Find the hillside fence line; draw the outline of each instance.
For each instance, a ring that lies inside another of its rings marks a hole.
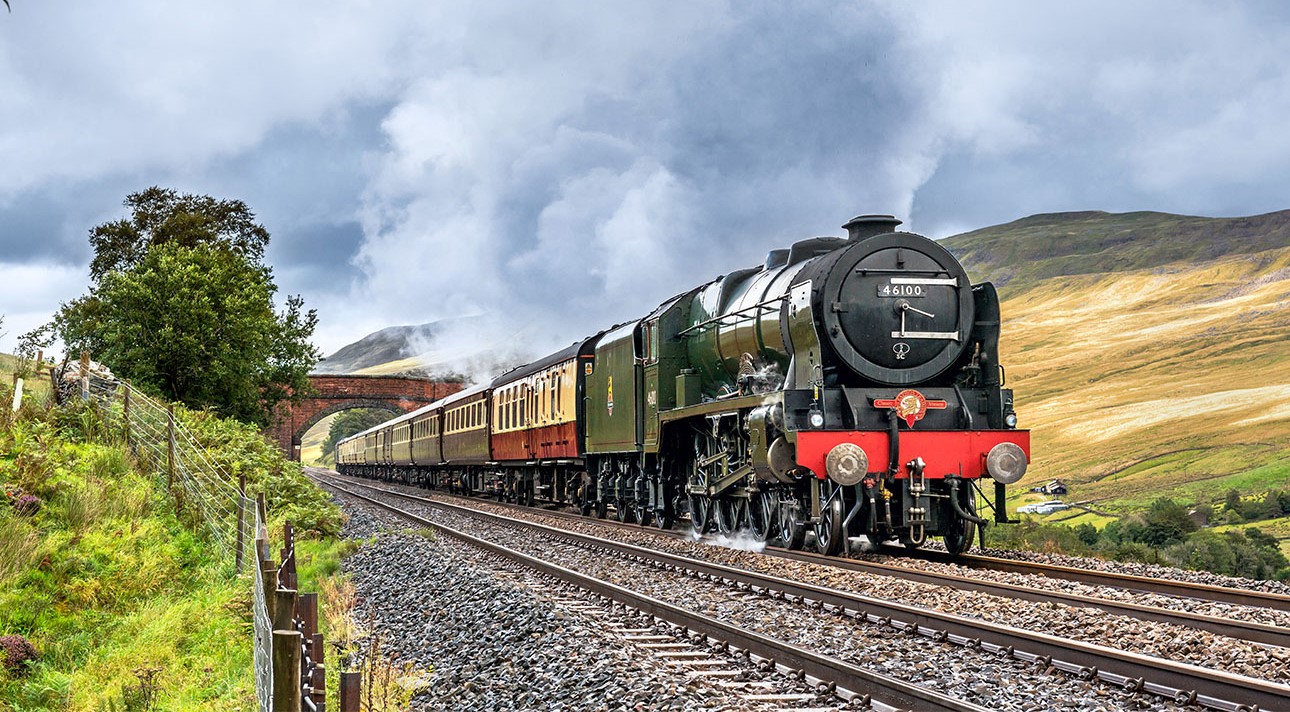
[[[244,475],[234,480],[207,452],[190,431],[175,419],[173,406],[161,403],[91,362],[88,354],[82,354],[79,364],[48,369],[54,397],[60,402],[78,398],[95,406],[108,427],[118,428],[126,445],[143,468],[164,478],[180,520],[196,529],[232,563],[235,575],[250,574],[254,627],[254,664],[257,696],[260,712],[325,712],[326,705],[323,635],[318,630],[318,594],[297,592],[294,529],[289,521],[284,526],[280,565],[271,558],[265,498],[247,496]],[[361,673],[340,672],[339,712],[359,712]],[[21,400],[21,383],[15,380],[15,411]]]

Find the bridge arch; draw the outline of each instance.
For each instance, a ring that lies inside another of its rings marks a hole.
[[[299,461],[301,439],[306,432],[324,418],[334,413],[355,408],[369,408],[385,410],[393,415],[409,412],[461,390],[464,384],[439,380],[396,376],[344,375],[315,374],[309,378],[315,392],[296,404],[285,404],[279,408],[277,419],[269,434],[290,459]]]

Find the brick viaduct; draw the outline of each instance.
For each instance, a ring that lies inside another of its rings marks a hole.
[[[284,406],[280,409],[277,424],[270,429],[269,434],[289,458],[299,461],[301,439],[306,432],[325,417],[339,411],[357,408],[371,408],[389,411],[393,415],[409,412],[462,389],[464,384],[406,377],[353,375],[315,375],[309,377],[316,393],[292,407]]]

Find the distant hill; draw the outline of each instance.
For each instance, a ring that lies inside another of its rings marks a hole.
[[[1071,485],[1069,501],[1093,500],[1098,510],[1118,513],[1148,505],[1156,497],[1169,496],[1188,503],[1213,503],[1230,487],[1251,495],[1290,485],[1290,210],[1245,218],[1204,218],[1145,212],[1121,214],[1092,212],[1039,215],[949,238],[941,242],[962,260],[974,280],[1001,283],[1003,330],[1001,345],[1008,386],[1015,389],[1021,425],[1032,429],[1035,459],[1025,481],[1028,486],[1059,477]],[[1259,524],[1282,537],[1290,537],[1290,520]],[[1092,513],[1073,521],[1101,521]]]
[[[940,243],[952,251],[974,275],[979,275],[1012,292],[1045,279],[1076,275],[1116,273],[1158,267],[1175,263],[1202,264],[1233,255],[1253,254],[1290,246],[1290,210],[1249,217],[1217,218],[1186,216],[1154,212],[1110,213],[1095,211],[1042,214],[948,238]]]
[[[443,327],[441,322],[435,321],[417,325],[392,326],[367,335],[361,339],[343,347],[318,363],[313,372],[324,374],[345,374],[356,373],[364,369],[415,356],[420,350],[416,345],[430,342]]]
[[[479,316],[462,316],[414,325],[387,327],[343,347],[317,364],[313,372],[322,374],[394,375],[426,377],[455,381],[480,382],[525,362],[536,356],[522,351],[523,334],[514,334],[514,344],[499,350],[485,348],[486,339],[479,339],[477,332],[485,324]]]

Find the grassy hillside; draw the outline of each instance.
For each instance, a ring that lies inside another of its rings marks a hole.
[[[1227,220],[1140,213],[1127,214],[1081,213],[1035,217],[949,239],[943,243],[961,257],[975,279],[1003,277],[1004,355],[1009,385],[1016,389],[1022,424],[1033,429],[1035,462],[1025,481],[1028,485],[1056,477],[1071,483],[1071,500],[1092,500],[1098,509],[1114,514],[1142,507],[1157,497],[1168,496],[1190,503],[1218,502],[1228,487],[1252,493],[1290,486],[1290,212]]]
[[[31,643],[36,657],[29,662],[0,661],[0,712],[28,710],[255,710],[248,579],[234,576],[229,559],[175,510],[161,473],[145,471],[124,447],[120,428],[77,400],[62,408],[49,408],[38,398],[29,399],[16,416],[8,411],[11,360],[0,357],[0,491],[0,636],[20,636]],[[274,531],[286,518],[301,524],[302,537],[316,531],[334,535],[340,524],[338,509],[252,427],[177,408],[177,419],[207,448],[206,455],[228,472],[247,474],[250,492],[265,492]],[[330,539],[310,550],[325,560]]]

